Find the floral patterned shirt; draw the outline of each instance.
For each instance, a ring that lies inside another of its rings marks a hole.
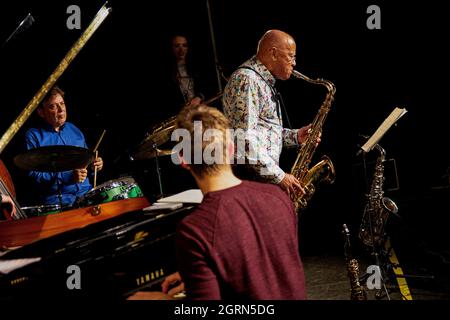
[[[281,113],[273,87],[275,83],[275,78],[263,64],[254,56],[243,64],[232,74],[226,86],[222,100],[224,112],[230,122],[237,140],[236,147],[236,158],[237,164],[249,164],[257,173],[262,180],[277,184],[281,182],[285,175],[284,171],[279,166],[279,160],[281,152],[283,146],[293,146],[298,145],[297,130],[283,128]],[[248,67],[254,70],[247,69]]]

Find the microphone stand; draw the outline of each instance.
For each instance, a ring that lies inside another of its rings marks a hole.
[[[220,69],[220,65],[218,59],[214,32],[210,5],[209,0],[206,0],[206,4],[208,15],[209,28],[210,32],[212,46],[214,58],[216,73],[218,87],[218,91],[222,93],[221,73]]]

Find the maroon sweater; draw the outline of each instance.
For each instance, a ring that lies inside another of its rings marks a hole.
[[[188,299],[254,299],[258,300],[285,299],[306,299],[304,272],[298,250],[297,219],[291,200],[277,185],[243,181],[240,185],[223,190],[207,193],[200,206],[180,223],[177,234],[177,258],[180,272],[186,287]]]

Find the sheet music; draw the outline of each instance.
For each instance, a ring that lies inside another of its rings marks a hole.
[[[397,122],[407,111],[405,108],[402,108],[396,107],[391,113],[383,122],[378,128],[376,131],[367,141],[362,147],[362,150],[366,152],[366,153],[373,149],[373,148],[384,135],[390,128],[393,124]]]
[[[6,274],[10,273],[10,272],[23,267],[32,263],[34,263],[39,261],[41,260],[40,256],[35,258],[16,259],[10,260],[0,260],[0,273],[2,274]]]
[[[200,189],[192,189],[167,197],[157,200],[157,202],[186,203],[194,203],[198,204],[202,202],[203,198],[203,194],[202,194]]]
[[[152,211],[167,210],[174,210],[182,207],[183,205],[183,203],[175,202],[157,202],[152,205],[147,207],[146,207],[143,209],[142,210],[146,212]]]

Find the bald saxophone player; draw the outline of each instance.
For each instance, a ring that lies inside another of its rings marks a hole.
[[[296,43],[292,36],[280,30],[269,30],[261,38],[258,43],[256,55],[245,62],[232,74],[224,91],[223,102],[224,113],[234,129],[242,129],[245,133],[245,150],[237,150],[235,172],[241,178],[272,183],[278,185],[289,195],[304,191],[299,181],[292,175],[283,171],[279,165],[280,156],[283,147],[298,146],[307,139],[311,124],[298,129],[283,128],[282,109],[282,101],[275,87],[276,80],[286,80],[290,78],[296,64]],[[317,143],[321,142],[319,136]]]

